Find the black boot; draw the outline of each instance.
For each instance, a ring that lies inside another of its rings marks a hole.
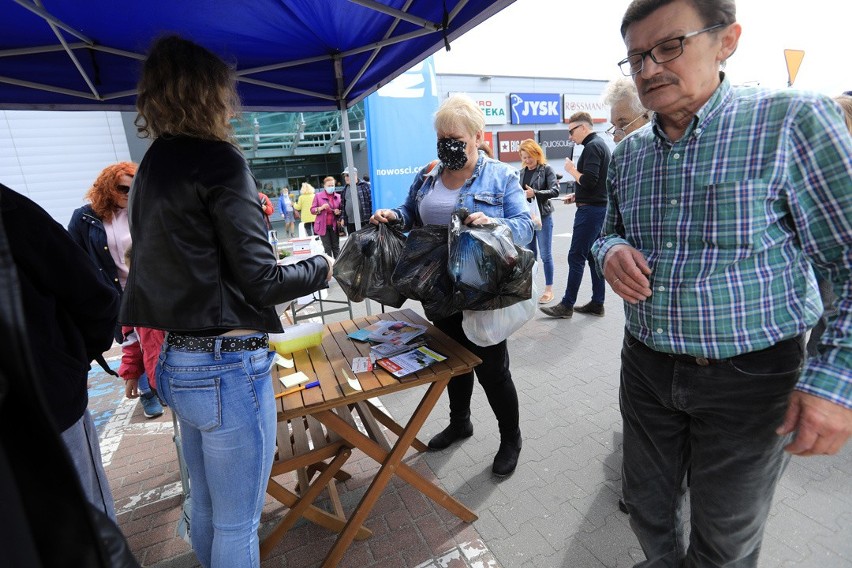
[[[469,418],[462,422],[451,422],[448,427],[438,434],[433,437],[428,443],[428,447],[432,450],[442,450],[448,447],[457,441],[470,437],[473,433],[473,426]]]
[[[501,436],[501,442],[497,453],[494,459],[492,469],[493,474],[499,477],[505,477],[511,474],[516,468],[522,444],[520,430],[513,436],[505,437]]]

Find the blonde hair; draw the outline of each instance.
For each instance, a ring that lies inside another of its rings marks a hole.
[[[846,95],[841,95],[834,98],[835,102],[839,104],[843,111],[844,116],[847,128],[852,134],[852,96]]]
[[[303,182],[301,186],[300,190],[302,194],[312,194],[315,192],[315,188],[307,182]]]
[[[536,161],[537,165],[543,165],[547,163],[542,149],[539,144],[532,139],[524,139],[519,146],[519,151],[524,151],[527,153]]]
[[[458,94],[449,97],[443,101],[434,117],[434,127],[437,132],[447,132],[461,127],[467,134],[473,136],[485,130],[485,117],[479,106],[469,97],[465,95]]]
[[[336,183],[336,178],[335,178],[332,176],[328,176],[323,179],[323,185],[324,183],[330,180]]]

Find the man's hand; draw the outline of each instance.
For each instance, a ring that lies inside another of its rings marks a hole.
[[[568,195],[567,193],[563,199],[563,203],[566,204],[571,204],[575,203],[576,196],[575,193],[569,193]]]
[[[796,431],[795,440],[784,448],[789,453],[800,456],[827,455],[834,455],[841,449],[852,433],[852,410],[823,398],[800,391],[793,391],[783,423],[776,431],[780,436]]]
[[[652,272],[641,252],[625,243],[613,246],[607,253],[603,265],[603,274],[615,293],[627,302],[634,304],[647,299],[652,293],[648,277]]]

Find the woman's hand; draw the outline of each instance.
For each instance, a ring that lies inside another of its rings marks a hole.
[[[373,224],[385,223],[389,222],[396,221],[398,218],[395,212],[389,209],[379,209],[371,216],[369,222]]]
[[[481,212],[475,212],[468,215],[464,220],[464,224],[476,226],[479,225],[493,224],[495,222],[483,213]]]
[[[529,185],[525,185],[525,195],[527,199],[535,197],[535,193],[534,189],[530,186]]]
[[[331,280],[333,276],[333,271],[334,259],[330,256],[324,253],[319,254],[324,257],[328,264],[327,282]]]
[[[575,197],[576,199],[575,193],[569,193],[568,195],[567,193],[563,199],[563,203],[567,204],[571,204],[575,203]]]

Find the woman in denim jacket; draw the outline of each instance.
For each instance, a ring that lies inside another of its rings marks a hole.
[[[405,231],[427,224],[448,224],[453,211],[465,206],[471,213],[463,222],[475,225],[497,223],[509,226],[516,244],[527,247],[533,235],[533,226],[524,194],[520,189],[517,171],[505,164],[487,157],[477,149],[483,138],[484,114],[468,96],[456,95],[445,100],[435,115],[434,124],[438,139],[437,146],[439,161],[435,167],[426,167],[417,174],[404,204],[396,209],[380,209],[370,218],[373,223],[401,220]],[[491,469],[496,476],[508,476],[516,467],[521,447],[518,398],[509,368],[509,358],[506,341],[487,347],[476,346],[466,337],[462,328],[462,312],[433,322],[436,326],[483,360],[475,369],[476,376],[483,387],[499,425],[501,442]],[[450,405],[450,425],[430,440],[429,447],[439,451],[473,434],[473,425],[470,419],[470,405],[473,389],[473,371],[454,378],[448,385]]]

